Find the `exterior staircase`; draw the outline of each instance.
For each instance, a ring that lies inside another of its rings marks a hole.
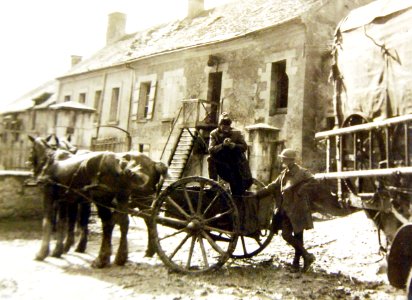
[[[161,190],[163,190],[172,183],[181,178],[188,161],[192,152],[197,133],[195,128],[187,128],[182,128],[178,137],[174,148],[171,153],[169,160],[169,173],[170,177],[164,181],[163,185]]]
[[[195,145],[198,147],[205,147],[206,152],[207,145],[203,137],[206,134],[218,126],[213,122],[211,122],[209,117],[212,104],[208,101],[197,99],[188,99],[182,100],[182,104],[174,120],[166,142],[161,155],[160,160],[163,160],[164,157],[169,157],[167,165],[168,165],[170,178],[166,179],[159,187],[160,191],[162,191],[174,182],[182,178]]]

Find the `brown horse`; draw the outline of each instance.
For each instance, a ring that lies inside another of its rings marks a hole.
[[[116,156],[134,165],[139,165],[141,172],[147,175],[148,181],[143,185],[138,188],[133,190],[131,196],[129,203],[129,208],[132,209],[137,208],[141,211],[149,210],[159,190],[158,190],[161,185],[160,181],[168,176],[168,169],[166,165],[161,162],[156,162],[144,154],[138,152],[128,151],[130,152],[116,153]],[[90,152],[86,150],[79,150],[73,145],[71,143],[70,137],[64,139],[54,136],[54,144],[59,149],[64,149],[71,152],[82,154]],[[68,250],[73,243],[74,239],[74,229],[76,217],[76,210],[77,206],[72,207],[72,214],[69,210],[69,221],[68,236],[65,243],[65,250]],[[86,210],[83,203],[80,208],[80,226],[82,234],[78,245],[83,245],[84,237],[83,233],[87,231],[87,208]],[[151,257],[155,254],[155,249],[148,229],[148,247],[144,256]],[[147,216],[143,215],[147,228],[149,225]],[[78,246],[75,250],[78,251]]]
[[[75,196],[82,195],[93,200],[98,206],[99,217],[101,218],[103,227],[103,237],[99,254],[93,264],[97,267],[104,267],[110,263],[112,230],[116,222],[120,225],[121,235],[120,242],[115,261],[119,265],[123,265],[127,259],[127,245],[128,217],[127,213],[128,205],[128,200],[132,190],[145,186],[148,181],[148,176],[140,171],[140,166],[120,158],[115,153],[107,152],[93,152],[86,154],[70,156],[61,161],[62,152],[51,148],[45,139],[29,137],[33,144],[31,158],[34,174],[43,184],[44,202],[43,231],[42,245],[35,259],[42,260],[49,254],[49,246],[52,227],[53,212],[58,211],[56,246],[52,255],[60,258],[63,252],[63,246],[64,228],[67,221],[67,203],[78,198]],[[111,208],[116,209],[112,214]]]

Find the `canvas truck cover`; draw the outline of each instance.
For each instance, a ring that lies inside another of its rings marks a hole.
[[[340,123],[353,114],[358,114],[364,117],[369,121],[408,114],[412,112],[412,0],[378,0],[354,10],[340,23],[335,33],[333,48],[333,53],[334,60],[332,68],[332,73],[335,89],[334,101],[335,111]]]

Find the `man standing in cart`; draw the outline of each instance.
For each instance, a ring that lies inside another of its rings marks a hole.
[[[271,194],[275,196],[277,209],[275,220],[275,226],[282,230],[282,238],[295,249],[295,255],[293,261],[292,266],[295,271],[299,270],[301,257],[303,257],[304,263],[302,272],[306,272],[315,260],[315,256],[307,251],[304,246],[303,235],[304,229],[313,229],[313,222],[310,208],[310,204],[305,194],[300,193],[300,189],[304,183],[315,180],[312,174],[307,170],[296,164],[296,152],[292,149],[285,148],[279,156],[284,169],[278,177],[270,184],[256,193],[257,199],[267,196]]]
[[[248,148],[243,135],[240,131],[231,127],[232,121],[228,114],[224,112],[220,116],[217,129],[213,130],[210,134],[209,148],[208,149],[210,155],[208,159],[208,169],[210,178],[217,181],[218,177],[219,176],[230,184],[231,193],[235,196],[240,196],[251,186],[253,182],[248,161],[245,154]]]

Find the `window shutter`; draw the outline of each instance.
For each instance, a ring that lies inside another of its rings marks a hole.
[[[149,96],[148,98],[148,102],[147,107],[148,105],[147,119],[152,119],[153,115],[154,105],[156,93],[157,80],[153,80],[151,83]]]
[[[139,86],[137,97],[137,119],[141,119],[144,118],[145,104],[146,106],[145,100],[146,102],[146,91],[144,87],[141,82],[141,84]]]
[[[131,116],[132,120],[137,120],[138,118],[138,107],[140,91],[140,85],[136,84],[136,88],[133,91],[132,103],[131,112]]]

